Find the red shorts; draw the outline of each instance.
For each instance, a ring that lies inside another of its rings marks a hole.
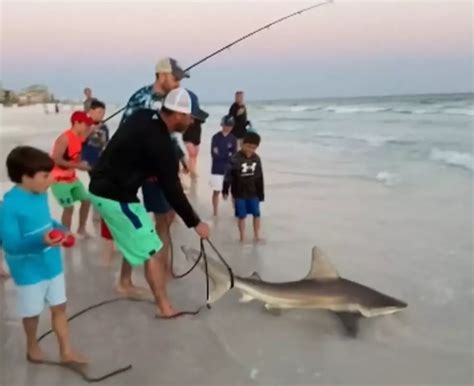
[[[101,227],[101,237],[108,240],[113,240],[113,238],[104,220],[102,218],[100,223]]]

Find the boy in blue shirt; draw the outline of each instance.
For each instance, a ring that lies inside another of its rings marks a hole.
[[[227,115],[222,118],[221,123],[222,130],[212,137],[211,148],[212,164],[210,185],[213,190],[212,200],[213,208],[213,215],[218,216],[218,210],[219,196],[223,188],[224,177],[230,164],[231,158],[237,151],[237,140],[235,136],[230,134],[235,124],[233,116]]]
[[[15,185],[4,196],[3,204],[0,209],[0,236],[5,254],[5,259],[16,287],[17,306],[19,314],[23,321],[23,325],[26,336],[26,357],[30,362],[40,363],[45,359],[37,341],[37,332],[39,317],[45,306],[49,306],[51,310],[53,328],[58,339],[61,361],[65,363],[86,363],[84,358],[73,351],[70,343],[66,313],[66,300],[64,276],[60,247],[63,240],[62,235],[53,239],[50,233],[53,229],[67,230],[52,218],[49,209],[47,191],[52,182],[50,173],[54,166],[52,159],[44,152],[28,146],[19,146],[11,151],[7,157],[6,164],[9,177]]]

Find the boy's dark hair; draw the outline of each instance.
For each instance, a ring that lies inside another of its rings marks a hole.
[[[90,110],[94,110],[98,108],[106,109],[106,107],[105,103],[97,99],[93,99],[90,104]]]
[[[29,146],[18,146],[9,153],[6,160],[6,164],[8,175],[11,181],[15,183],[21,183],[23,176],[33,177],[37,172],[50,172],[54,166],[54,162],[46,152]]]
[[[236,97],[238,95],[244,94],[244,92],[240,90],[238,91],[236,91],[235,93]]]
[[[251,144],[258,146],[259,146],[261,139],[260,135],[255,132],[248,132],[243,139],[243,143],[246,144],[246,143]]]

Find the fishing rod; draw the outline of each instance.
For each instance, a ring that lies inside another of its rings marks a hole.
[[[246,39],[283,21],[298,15],[302,15],[303,13],[322,6],[329,4],[333,2],[333,0],[326,0],[326,1],[312,5],[312,6],[305,8],[273,21],[243,36],[230,43],[206,56],[190,66],[183,71],[186,72],[196,67],[209,59],[230,48],[240,42]],[[124,111],[127,106],[127,104],[112,114],[103,121],[104,123],[108,121],[117,115]]]

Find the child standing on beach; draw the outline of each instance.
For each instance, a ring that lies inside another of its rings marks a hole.
[[[223,192],[223,198],[228,199],[229,186],[235,202],[235,213],[238,218],[238,224],[240,236],[240,241],[243,242],[245,237],[245,221],[247,214],[253,215],[253,219],[254,237],[255,241],[260,241],[260,202],[264,202],[264,184],[262,163],[256,152],[261,140],[259,135],[254,132],[248,132],[243,139],[243,143],[240,151],[235,154],[231,161],[231,165],[225,177]]]
[[[237,150],[237,140],[231,133],[235,123],[233,117],[227,115],[222,118],[221,123],[222,130],[217,133],[212,137],[211,146],[212,165],[211,174],[210,185],[213,191],[212,199],[213,209],[213,215],[218,216],[218,210],[219,196],[223,188],[224,177],[229,167],[231,158]]]
[[[53,194],[63,209],[61,221],[64,226],[69,230],[71,229],[75,201],[81,201],[79,220],[78,236],[87,237],[86,226],[87,218],[90,207],[87,191],[82,183],[76,175],[76,169],[89,171],[90,167],[88,163],[81,160],[81,155],[83,144],[89,133],[93,121],[84,111],[76,111],[71,116],[71,121],[72,127],[67,130],[56,139],[53,150],[52,155],[55,165],[52,174],[54,182],[51,187]]]
[[[26,336],[26,356],[29,361],[39,363],[45,359],[37,341],[37,331],[40,314],[46,306],[51,307],[52,325],[58,339],[61,361],[65,363],[85,363],[84,358],[73,351],[70,341],[66,313],[66,298],[64,277],[60,246],[63,241],[62,235],[57,236],[50,232],[54,229],[66,230],[52,218],[49,210],[47,192],[52,181],[50,173],[54,166],[52,159],[44,152],[28,146],[21,146],[12,150],[7,157],[6,164],[9,177],[15,185],[5,194],[3,204],[0,209],[0,236],[5,252],[5,256],[11,275],[16,286],[16,295],[18,312],[23,321],[23,325]]]

